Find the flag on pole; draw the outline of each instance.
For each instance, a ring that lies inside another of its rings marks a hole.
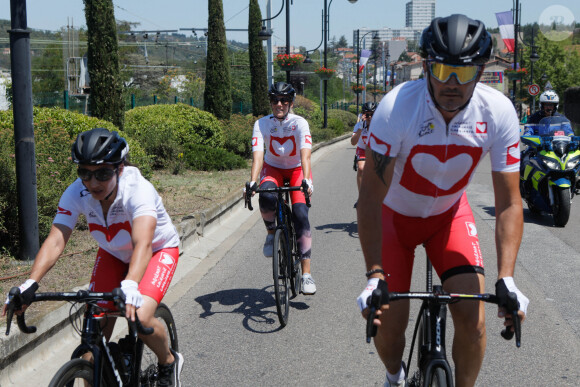
[[[360,61],[360,65],[358,71],[359,75],[361,73],[365,66],[371,54],[371,50],[362,50],[361,52]]]
[[[506,11],[504,12],[496,13],[496,16],[498,23],[501,36],[509,52],[514,52],[515,41],[514,28],[513,15],[512,11]]]

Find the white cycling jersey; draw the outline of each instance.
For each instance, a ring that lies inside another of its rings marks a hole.
[[[373,117],[370,128],[369,145],[372,150],[396,159],[395,171],[388,193],[383,202],[393,210],[407,216],[424,218],[443,213],[459,200],[471,179],[480,160],[489,152],[493,171],[514,172],[519,171],[520,154],[519,143],[519,122],[511,101],[498,91],[480,83],[476,85],[473,95],[468,105],[455,116],[448,125],[434,105],[424,79],[401,84],[386,95],[380,103]]]
[[[366,149],[367,142],[369,130],[369,126],[365,124],[366,122],[362,120],[361,120],[354,126],[353,133],[354,135],[358,130],[362,130],[361,134],[357,143],[357,147],[362,149]]]
[[[264,151],[264,145],[267,149],[264,158],[265,163],[277,168],[286,169],[291,169],[301,166],[300,149],[312,149],[312,141],[308,123],[303,117],[289,113],[282,122],[272,115],[266,116],[256,121],[253,129],[252,142],[252,151]]]
[[[153,252],[166,248],[179,246],[179,236],[170,218],[163,205],[162,200],[151,183],[142,176],[138,168],[125,166],[119,181],[119,186],[115,200],[111,206],[105,219],[100,202],[92,197],[80,179],[75,180],[64,192],[59,202],[57,214],[53,222],[74,229],[79,215],[82,214],[86,217],[90,233],[98,243],[99,247],[125,263],[129,263],[133,250],[131,235],[133,220],[141,216],[151,216],[157,219],[152,245]]]

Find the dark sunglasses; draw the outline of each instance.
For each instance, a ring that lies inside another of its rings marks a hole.
[[[117,173],[117,168],[113,169],[107,168],[101,168],[93,171],[83,168],[78,168],[77,171],[78,177],[83,181],[90,181],[94,175],[97,181],[104,182],[108,181]]]
[[[373,113],[365,113],[362,115],[368,118],[371,118],[373,115]]]
[[[289,98],[271,98],[270,100],[271,104],[277,105],[280,101],[283,105],[289,104],[292,100]]]

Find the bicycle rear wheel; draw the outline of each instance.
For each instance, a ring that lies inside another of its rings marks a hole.
[[[93,364],[87,360],[81,359],[73,359],[64,364],[57,372],[52,379],[48,387],[54,387],[93,386]]]
[[[289,259],[288,254],[288,247],[286,238],[282,229],[276,229],[274,240],[273,269],[273,274],[275,297],[278,317],[282,327],[286,326],[289,312],[289,293],[288,288],[289,272],[288,263]]]
[[[131,384],[135,386],[152,387],[156,385],[158,375],[157,368],[158,359],[154,352],[148,347],[144,343],[141,339],[138,339],[136,345],[135,369],[138,371],[135,374],[137,378],[136,383]],[[174,319],[169,308],[164,304],[160,302],[155,313],[155,317],[161,321],[169,341],[170,348],[177,352],[178,350],[178,343],[177,332]]]

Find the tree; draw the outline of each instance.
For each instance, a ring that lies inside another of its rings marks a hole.
[[[231,115],[232,104],[231,91],[231,78],[229,68],[229,63],[225,30],[225,26],[223,18],[223,5],[222,0],[208,0],[208,23],[206,77],[206,85],[204,93],[204,109],[213,114],[220,119],[229,119]]]
[[[90,87],[90,106],[92,115],[111,122],[121,129],[123,128],[124,118],[124,104],[122,96],[122,83],[120,75],[117,33],[112,0],[83,0],[85,5],[85,13],[87,28],[88,52],[88,70],[91,82]]]
[[[347,48],[348,46],[348,42],[345,36],[343,35],[338,39],[340,40],[336,43],[336,47],[334,48]]]
[[[252,110],[253,116],[268,115],[270,107],[267,94],[268,90],[267,70],[266,59],[261,40],[257,37],[261,27],[261,12],[257,0],[250,0],[249,11],[248,37],[249,45],[249,58],[251,78],[251,90]]]

